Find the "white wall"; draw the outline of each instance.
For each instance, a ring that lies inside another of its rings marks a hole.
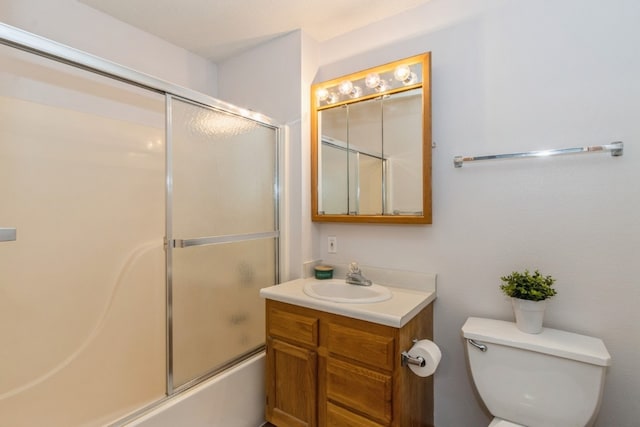
[[[636,327],[640,322],[640,284],[633,268],[639,254],[640,162],[636,145],[640,132],[635,115],[640,111],[640,57],[638,53],[640,5],[632,0],[608,2],[576,0],[513,1],[433,0],[416,10],[320,44],[318,81],[427,51],[433,52],[433,138],[438,144],[433,153],[433,226],[321,224],[315,246],[325,261],[337,263],[355,260],[368,265],[438,273],[438,298],[435,313],[435,337],[443,352],[443,359],[435,378],[437,427],[482,426],[490,422],[475,395],[467,372],[460,328],[468,315],[512,319],[511,307],[499,291],[499,277],[516,269],[537,268],[556,277],[558,293],[548,309],[546,326],[602,337],[612,356],[598,427],[633,427],[640,418],[640,372],[637,368],[640,352]],[[622,139],[626,144],[623,158],[603,154],[477,163],[455,169],[452,162],[454,155],[479,155],[599,144]],[[337,236],[339,252],[332,256],[325,251],[328,235]]]
[[[112,61],[136,70],[212,96],[217,96],[217,69],[215,64],[183,49],[113,18],[74,0],[2,0],[0,4],[0,22],[4,23]]]

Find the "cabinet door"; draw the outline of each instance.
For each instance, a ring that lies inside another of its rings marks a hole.
[[[317,355],[315,351],[298,347],[270,337],[267,341],[267,353],[266,382],[267,396],[266,415],[268,421],[280,427],[316,427],[317,371]]]

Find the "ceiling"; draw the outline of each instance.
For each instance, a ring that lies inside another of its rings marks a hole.
[[[430,0],[78,0],[83,3],[136,27],[208,59],[218,62],[289,32],[301,29],[317,41],[321,42],[419,6]]]

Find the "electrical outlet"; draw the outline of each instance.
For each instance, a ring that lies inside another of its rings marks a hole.
[[[328,253],[333,253],[333,254],[337,253],[337,237],[333,236],[329,236],[328,239]]]

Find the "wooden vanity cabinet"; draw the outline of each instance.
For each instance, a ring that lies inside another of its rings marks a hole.
[[[432,339],[433,305],[425,307],[401,329],[267,299],[266,303],[267,355],[266,378],[266,419],[277,427],[422,427],[433,426],[433,379],[418,377],[407,367],[401,367],[400,353],[411,348],[413,339]]]

